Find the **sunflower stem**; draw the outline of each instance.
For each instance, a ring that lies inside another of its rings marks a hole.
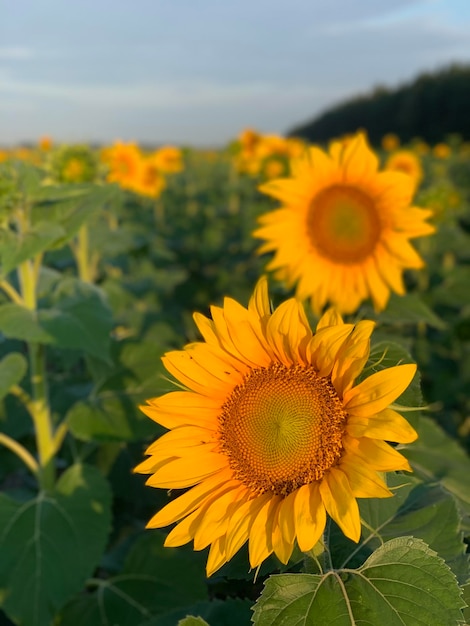
[[[330,536],[331,520],[328,516],[323,536],[323,545],[324,549],[322,555],[322,568],[324,573],[333,570],[333,565],[331,557],[330,546]]]

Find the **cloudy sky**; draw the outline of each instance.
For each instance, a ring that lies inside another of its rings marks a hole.
[[[264,132],[283,132],[351,96],[366,92],[377,85],[396,86],[413,79],[419,72],[441,68],[452,62],[470,63],[470,2],[464,0],[258,0],[4,0],[0,0],[0,145],[33,140],[47,133],[58,141],[111,141],[115,139],[199,145],[221,145],[236,135],[243,127],[252,126]]]

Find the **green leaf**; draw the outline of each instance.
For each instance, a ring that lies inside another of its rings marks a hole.
[[[53,308],[38,310],[38,320],[43,329],[53,338],[53,343],[59,347],[78,350],[91,354],[102,359],[109,359],[110,335],[113,324],[112,313],[105,299],[103,292],[97,287],[74,278],[66,278],[58,283],[51,297]]]
[[[58,224],[48,223],[39,223],[22,237],[15,233],[9,230],[0,230],[0,257],[1,273],[5,276],[24,261],[30,259],[52,247],[65,233],[64,229]]]
[[[258,626],[299,626],[303,624],[333,624],[337,626],[353,626],[360,623],[373,625],[384,624],[388,626],[456,626],[463,617],[460,609],[464,606],[460,590],[452,573],[442,560],[421,540],[408,537],[392,539],[374,552],[359,570],[332,570],[323,575],[301,574],[275,575],[267,580],[264,591],[254,607],[253,621]]]
[[[390,299],[386,309],[379,314],[378,318],[381,322],[385,322],[400,326],[411,323],[423,323],[429,326],[439,329],[445,329],[447,325],[444,321],[435,314],[421,298],[418,294],[407,294],[404,296],[398,296],[393,294]]]
[[[468,558],[466,554],[466,548],[460,527],[460,516],[454,498],[438,484],[427,485],[412,476],[401,474],[388,474],[387,482],[394,494],[393,498],[377,499],[367,498],[358,500],[363,527],[360,542],[356,544],[348,540],[338,528],[333,525],[330,543],[334,562],[339,568],[356,567],[363,564],[367,557],[382,544],[390,539],[411,534],[415,537],[421,539],[442,557],[461,583],[468,581]]]
[[[62,244],[68,242],[88,220],[95,215],[98,215],[106,206],[115,202],[120,202],[121,193],[118,187],[113,185],[107,185],[105,186],[90,186],[90,192],[79,199],[73,206],[72,210],[64,211],[59,217],[59,224],[65,229],[65,235],[62,240]]]
[[[18,502],[0,493],[0,604],[12,620],[25,626],[43,626],[50,624],[56,613],[69,597],[79,590],[98,562],[106,542],[110,526],[110,512],[111,496],[108,484],[96,469],[88,466],[74,465],[62,475],[53,493],[49,494],[42,492],[33,500]]]
[[[113,324],[112,312],[105,299],[103,292],[97,287],[73,278],[66,278],[57,283],[51,297],[52,307],[39,309],[36,313],[20,305],[9,303],[0,306],[0,330],[6,337],[45,344],[53,344],[61,348],[75,349],[91,354],[101,359],[109,359],[110,335]]]
[[[145,400],[176,388],[164,378],[166,372],[159,357],[166,349],[146,337],[142,343],[130,340],[113,345],[113,354],[115,361],[112,368],[106,364],[99,368],[90,358],[97,384],[89,399],[80,401],[71,407],[66,416],[70,429],[75,436],[84,441],[130,441],[150,436],[156,432],[156,425],[138,408]],[[160,342],[169,333],[161,332]]]
[[[204,556],[187,549],[163,548],[164,535],[157,531],[146,531],[134,544],[128,555],[121,573],[111,578],[93,580],[93,589],[74,598],[65,608],[58,624],[80,626],[100,626],[104,623],[122,626],[135,626],[157,614],[162,614],[207,598],[204,570]]]
[[[447,435],[443,430],[434,420],[421,416],[415,426],[419,435],[419,439],[410,446],[404,448],[402,452],[407,458],[418,476],[427,481],[439,481],[443,487],[455,496],[462,510],[466,515],[470,517],[470,493],[468,487],[468,477],[470,473],[470,458],[456,441]]]
[[[4,334],[7,338],[17,339],[32,342],[47,344],[54,341],[53,337],[41,326],[37,319],[36,313],[20,305],[12,303],[8,303],[0,306],[0,332]]]
[[[177,626],[209,626],[208,622],[207,622],[203,619],[199,617],[191,616],[189,616],[182,619],[178,622]]]
[[[9,353],[0,362],[0,399],[3,399],[8,393],[12,386],[20,383],[26,373],[28,365],[24,356],[19,353]]]

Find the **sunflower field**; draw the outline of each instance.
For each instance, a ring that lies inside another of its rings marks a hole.
[[[451,626],[469,623],[470,450],[470,146],[455,135],[432,147],[419,140],[403,146],[393,134],[373,149],[362,131],[319,146],[247,129],[224,150],[202,150],[164,146],[156,149],[118,141],[109,146],[57,145],[46,136],[35,146],[0,149],[0,626],[281,626],[292,625]]]

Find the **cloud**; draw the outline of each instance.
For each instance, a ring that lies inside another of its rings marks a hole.
[[[34,53],[32,49],[27,47],[19,46],[12,46],[8,47],[0,47],[0,60],[23,60],[30,59],[34,57]]]

